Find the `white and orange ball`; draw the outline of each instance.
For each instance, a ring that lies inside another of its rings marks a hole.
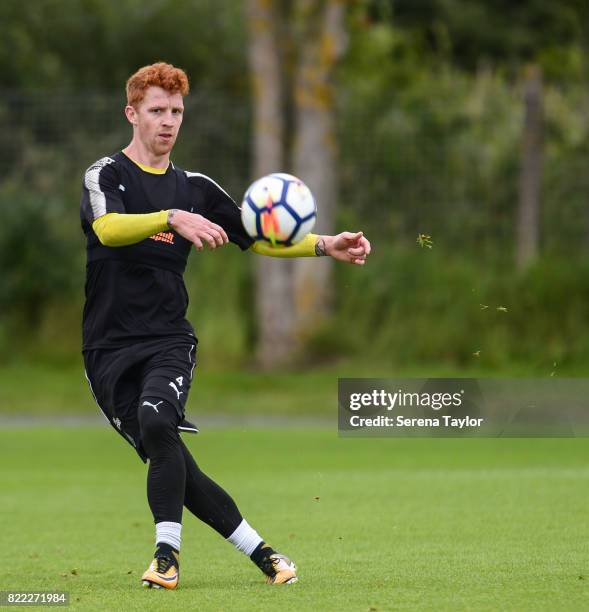
[[[274,246],[279,245],[287,246],[295,244],[304,238],[314,227],[317,212],[314,198],[310,190],[303,181],[294,176],[284,173],[273,173],[256,180],[246,191],[241,208],[241,216],[244,227],[250,236],[256,240],[263,240],[269,242]]]

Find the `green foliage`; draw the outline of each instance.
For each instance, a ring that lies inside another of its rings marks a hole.
[[[516,274],[509,260],[488,261],[485,257],[466,258],[442,241],[435,241],[433,249],[394,250],[376,241],[370,265],[358,270],[338,269],[338,311],[335,318],[312,343],[310,347],[321,346],[316,352],[318,359],[334,358],[339,354],[358,354],[368,363],[379,363],[391,371],[413,363],[448,364],[463,370],[482,368],[488,371],[505,371],[526,364],[528,374],[547,376],[553,371],[579,374],[589,359],[589,333],[585,320],[586,305],[589,299],[589,263],[545,258],[521,276]],[[326,356],[326,347],[336,347]]]
[[[471,255],[513,250],[519,175],[523,109],[522,90],[496,71],[481,68],[474,76],[445,63],[442,67],[415,60],[415,45],[408,33],[379,23],[369,26],[354,22],[351,50],[340,72],[339,126],[341,191],[360,219],[384,239],[391,236],[405,244],[413,243],[417,234],[437,234]],[[541,238],[545,252],[571,255],[584,248],[589,227],[584,215],[587,174],[580,170],[588,163],[589,126],[586,113],[589,97],[583,84],[570,81],[566,88],[547,83],[544,89],[545,132]],[[370,65],[379,65],[379,71],[369,70]]]
[[[5,315],[19,318],[24,323],[34,329],[39,325],[46,304],[71,293],[77,264],[82,259],[74,252],[74,244],[64,233],[60,222],[64,215],[65,206],[59,201],[46,199],[33,194],[17,193],[9,190],[0,192],[0,208],[3,212],[3,219],[0,225],[0,260],[2,264],[2,273],[0,277],[0,309]]]
[[[432,363],[463,367],[503,368],[524,362],[541,373],[551,370],[554,361],[573,370],[589,362],[584,306],[587,298],[585,259],[588,251],[589,131],[583,3],[574,0],[558,3],[530,0],[524,2],[368,0],[349,7],[349,50],[337,78],[341,229],[361,227],[374,243],[374,253],[364,270],[338,265],[334,319],[312,338],[306,352],[320,362],[357,354],[359,361],[390,364]],[[194,2],[190,0],[122,0],[118,2],[31,0],[23,12],[22,2],[0,2],[0,85],[4,88],[0,97],[0,210],[0,360],[19,354],[78,360],[80,311],[83,299],[83,238],[79,228],[78,207],[82,172],[93,160],[122,148],[129,139],[129,127],[122,114],[124,79],[139,66],[163,58],[189,70],[193,87],[173,161],[181,167],[209,174],[238,199],[250,180],[251,121],[247,87],[246,34],[239,3]],[[219,252],[194,255],[186,278],[192,300],[189,315],[201,337],[203,359],[212,364],[249,365],[255,337],[251,256],[230,247]],[[530,60],[538,61],[545,73],[541,261],[523,277],[512,270],[523,113],[519,66]],[[416,237],[431,236],[432,248],[418,248]]]
[[[375,19],[391,21],[395,26],[412,33],[417,39],[424,54],[437,63],[451,63],[471,71],[478,69],[482,63],[501,64],[511,71],[527,62],[538,62],[552,79],[580,78],[583,70],[580,55],[586,42],[585,38],[589,11],[587,3],[580,0],[562,0],[556,3],[543,0],[467,0],[396,0],[378,1],[372,3],[372,14]]]
[[[253,305],[253,281],[251,275],[253,253],[241,253],[235,245],[230,246],[213,252],[207,251],[192,254],[185,278],[191,302],[188,315],[195,328],[199,341],[198,359],[201,366],[208,367],[214,365],[228,367],[239,364],[246,359],[252,351]]]
[[[0,35],[4,43],[0,47],[0,84],[4,87],[35,89],[73,90],[80,88],[121,90],[128,76],[141,66],[160,60],[171,62],[189,71],[194,86],[241,91],[247,86],[247,74],[243,51],[246,33],[240,18],[241,8],[240,3],[195,2],[191,0],[119,0],[112,2],[97,0],[29,0],[26,12],[19,0],[4,0],[0,5]]]

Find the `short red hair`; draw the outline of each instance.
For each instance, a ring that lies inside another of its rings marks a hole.
[[[127,104],[135,107],[143,101],[147,89],[152,86],[160,87],[170,93],[179,93],[183,96],[187,95],[189,91],[189,84],[187,75],[183,70],[167,63],[159,62],[141,68],[132,75],[127,81],[126,86]]]

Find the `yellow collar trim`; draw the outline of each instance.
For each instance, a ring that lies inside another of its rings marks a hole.
[[[129,159],[141,169],[146,172],[153,174],[161,175],[166,173],[169,167],[170,163],[164,168],[156,168],[146,165],[140,163],[132,158],[127,154],[123,152]]]

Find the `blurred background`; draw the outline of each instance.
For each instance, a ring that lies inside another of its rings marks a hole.
[[[183,128],[172,159],[179,167],[205,173],[225,187],[238,202],[251,180],[267,172],[286,171],[300,176],[317,195],[320,233],[363,229],[374,250],[365,268],[332,264],[328,260],[270,261],[230,246],[215,253],[194,253],[185,278],[192,298],[189,316],[200,339],[200,383],[196,410],[333,412],[337,376],[584,376],[589,364],[589,172],[588,5],[584,1],[504,0],[249,0],[225,2],[186,0],[29,0],[26,12],[16,0],[0,2],[0,234],[0,413],[94,412],[84,381],[80,350],[86,244],[78,223],[82,173],[95,160],[125,147],[131,134],[123,114],[125,79],[139,67],[162,59],[187,70],[191,83]]]

